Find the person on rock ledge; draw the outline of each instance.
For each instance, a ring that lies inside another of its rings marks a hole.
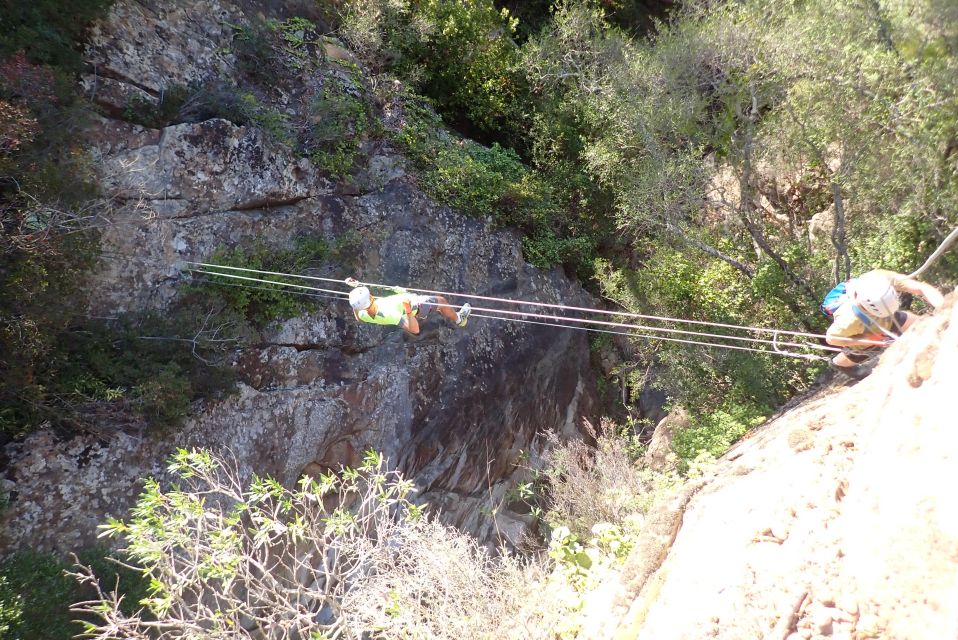
[[[378,298],[372,295],[369,288],[361,285],[359,281],[351,277],[346,279],[345,283],[353,288],[349,294],[350,305],[357,320],[367,323],[398,326],[414,336],[420,332],[419,321],[424,320],[435,307],[442,316],[460,328],[465,327],[471,310],[470,304],[466,303],[457,312],[453,311],[446,298],[442,296],[430,296],[413,294],[400,287],[390,287],[395,294]]]
[[[915,314],[901,309],[900,293],[906,293],[920,296],[933,308],[941,307],[944,300],[942,293],[934,286],[892,271],[876,269],[868,272],[848,282],[845,294],[838,301],[833,316],[833,321],[826,333],[826,343],[845,348],[830,361],[830,366],[854,379],[860,380],[867,376],[871,369],[863,364],[871,357],[875,350],[889,344],[911,326],[917,318]]]

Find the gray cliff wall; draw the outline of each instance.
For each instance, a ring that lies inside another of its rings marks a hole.
[[[522,517],[502,509],[497,523],[483,514],[501,505],[528,455],[540,449],[537,433],[551,429],[575,436],[579,417],[592,409],[594,387],[585,332],[475,318],[461,331],[434,314],[415,338],[393,328],[358,324],[343,301],[328,300],[314,313],[294,318],[269,331],[266,342],[236,355],[242,382],[238,393],[219,402],[196,405],[184,428],[168,435],[128,428],[65,438],[44,429],[6,447],[3,489],[12,499],[1,515],[0,548],[72,549],[93,542],[97,524],[126,512],[147,476],[164,477],[164,460],[176,446],[200,446],[231,454],[244,473],[270,474],[289,484],[305,473],[357,463],[366,449],[377,449],[420,484],[420,499],[441,509],[444,518],[492,543],[497,531],[514,541],[524,526]],[[585,306],[589,296],[558,271],[545,273],[523,263],[519,236],[458,214],[424,197],[404,168],[404,161],[382,142],[367,143],[368,163],[348,188],[328,178],[305,159],[253,129],[214,119],[153,130],[104,117],[89,132],[96,172],[115,209],[103,237],[104,256],[90,284],[95,315],[166,307],[185,278],[184,262],[207,260],[217,248],[259,242],[288,247],[296,236],[316,233],[333,241],[353,233],[362,240],[356,276],[368,281]],[[175,2],[119,3],[96,33],[88,55],[97,72],[83,81],[107,113],[118,113],[129,94],[153,97],[167,85],[230,75],[233,61],[220,53],[232,37],[222,21],[244,19],[239,9],[218,2],[199,2],[184,10]]]

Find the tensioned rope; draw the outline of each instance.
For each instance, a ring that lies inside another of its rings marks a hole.
[[[481,307],[475,307],[474,311],[512,316],[473,314],[477,317],[482,317],[577,329],[584,329],[608,333],[610,332],[588,327],[571,326],[562,322],[569,322],[632,329],[636,331],[645,331],[671,333],[724,340],[747,342],[772,345],[775,351],[764,349],[750,349],[719,343],[686,340],[626,332],[611,332],[635,337],[641,337],[708,346],[716,346],[807,358],[807,354],[794,354],[781,351],[780,347],[812,348],[825,351],[840,352],[840,348],[811,343],[786,342],[779,340],[776,334],[772,340],[724,334],[718,334],[644,325],[559,316],[519,311]],[[331,293],[346,297],[348,293],[340,291],[263,279],[200,269],[190,269],[195,273],[290,287],[300,290],[310,290]],[[514,317],[549,319],[553,322],[535,322]],[[454,308],[454,305],[443,305],[438,305]]]
[[[799,354],[775,350],[763,349],[718,343],[689,340],[640,333],[599,329],[588,327],[565,325],[552,322],[545,322],[481,314],[477,313],[471,317],[500,320],[506,320],[514,322],[600,333],[626,336],[651,340],[674,342],[758,353],[772,354],[811,360],[824,360],[825,358],[811,354]],[[310,293],[295,290],[286,292],[295,295],[344,301],[347,294],[343,291],[337,296]],[[269,287],[259,287],[248,285],[217,282],[217,286],[224,286],[276,292],[277,289]],[[720,337],[734,339],[737,337],[724,335]],[[436,305],[441,306],[453,307],[453,305]],[[803,348],[810,345],[802,344]],[[275,283],[281,285],[284,283]],[[777,343],[781,345],[786,343]]]
[[[824,334],[739,325],[688,319],[683,319],[601,309],[597,309],[552,303],[546,303],[505,298],[426,289],[410,288],[405,287],[408,291],[436,295],[450,296],[520,305],[534,306],[569,311],[575,311],[647,320],[692,324],[773,334],[824,339]],[[186,261],[185,264],[191,264],[203,267],[297,278],[328,282],[342,283],[342,280],[337,279],[244,268]],[[393,285],[374,283],[361,283],[365,286],[393,289]]]
[[[617,331],[567,325],[520,319],[507,319],[511,321],[537,325],[558,327],[576,330],[582,330],[591,332],[636,337],[640,337],[644,339],[675,342],[690,344],[724,348],[743,351],[781,355],[791,357],[814,360],[825,360],[826,358],[812,354],[799,354],[773,350],[690,340],[622,331]],[[473,317],[506,320],[500,317],[481,314],[472,314]],[[801,344],[802,348],[811,345]],[[787,344],[779,342],[779,345]]]

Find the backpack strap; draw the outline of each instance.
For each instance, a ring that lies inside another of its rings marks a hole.
[[[877,324],[875,320],[870,317],[855,304],[854,303],[850,303],[853,312],[858,319],[863,322],[866,328],[870,328]]]

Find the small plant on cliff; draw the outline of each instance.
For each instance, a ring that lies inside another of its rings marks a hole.
[[[261,242],[254,243],[250,246],[219,250],[209,261],[214,264],[282,273],[302,274],[309,269],[318,268],[330,263],[348,265],[354,252],[355,238],[351,235],[345,235],[332,243],[316,235],[298,238],[293,247],[284,249],[270,247]],[[196,292],[211,295],[223,302],[228,309],[244,318],[256,328],[262,328],[277,320],[289,318],[314,308],[314,298],[308,293],[297,295],[297,291],[275,284],[254,282],[241,286],[233,279],[212,275],[201,289],[195,289]],[[271,275],[261,277],[274,282],[301,285],[304,281]]]
[[[595,234],[581,232],[571,221],[558,192],[542,173],[526,167],[515,151],[495,143],[488,147],[450,133],[426,99],[404,90],[394,97],[400,103],[403,116],[399,126],[390,133],[393,140],[416,165],[420,187],[432,197],[470,216],[490,219],[497,225],[517,227],[523,232],[523,256],[534,265],[545,268],[558,264],[569,264],[581,275],[590,274],[597,241]]]
[[[295,73],[304,69],[316,56],[321,37],[314,23],[300,17],[293,17],[283,21],[272,19],[256,19],[244,25],[231,25],[235,31],[233,50],[236,57],[238,70],[254,82],[265,88],[284,82],[294,81]]]
[[[578,539],[589,540],[593,535],[593,527],[603,523],[619,528],[625,534],[634,533],[643,516],[662,495],[668,494],[680,481],[674,474],[654,472],[643,465],[642,461],[635,458],[634,441],[611,423],[604,420],[599,431],[587,423],[596,444],[591,446],[580,440],[573,440],[563,443],[553,440],[552,447],[546,457],[547,466],[542,473],[548,480],[546,522],[552,529],[565,528]]]
[[[520,137],[527,121],[523,101],[527,89],[519,65],[519,51],[512,39],[517,24],[507,10],[497,8],[493,0],[430,0],[426,2],[410,2],[406,0],[348,0],[343,3],[343,37],[375,68],[397,73],[434,101],[446,121],[472,127],[488,139],[511,144]]]
[[[367,102],[361,91],[359,82],[337,81],[336,77],[331,74],[321,94],[313,103],[311,108],[315,123],[310,127],[305,145],[313,161],[320,167],[337,176],[347,175],[352,167],[360,151],[363,140],[370,130],[372,120]]]
[[[95,19],[104,15],[115,0],[33,0],[29,2],[7,1],[2,4],[4,16],[0,31],[0,59],[17,50],[26,50],[32,61],[64,68],[73,71],[79,69],[82,63],[78,45],[88,24]]]

